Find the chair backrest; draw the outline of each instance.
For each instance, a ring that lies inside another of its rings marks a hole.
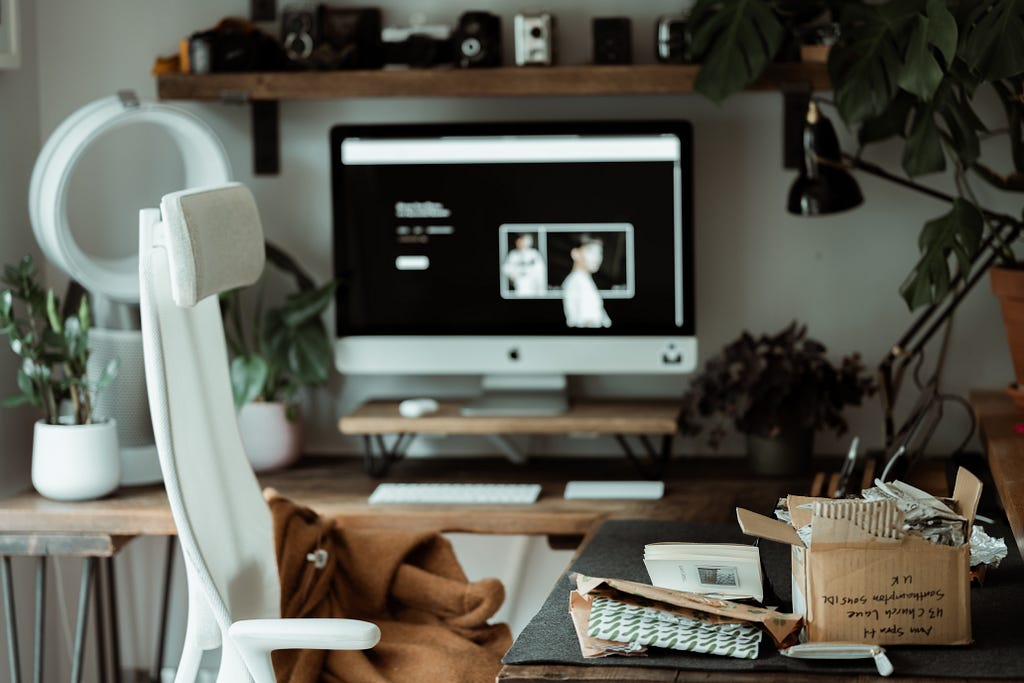
[[[219,292],[253,283],[262,272],[265,257],[263,236],[254,197],[244,185],[234,184],[175,193],[163,197],[160,210],[146,208],[140,215],[140,262],[142,327],[149,399],[163,477],[191,579],[195,577],[222,632],[236,619],[278,617],[280,589],[273,540],[272,520],[241,441],[230,384],[228,358],[218,298]]]

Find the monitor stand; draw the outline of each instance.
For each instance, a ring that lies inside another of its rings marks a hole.
[[[482,380],[483,395],[464,403],[461,414],[468,416],[533,416],[560,415],[568,411],[567,378],[563,375],[485,375]]]

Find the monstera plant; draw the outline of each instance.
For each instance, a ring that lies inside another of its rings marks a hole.
[[[266,245],[267,261],[280,273],[289,277],[294,289],[270,306],[266,279],[254,286],[255,301],[243,302],[243,292],[236,289],[221,298],[226,340],[231,354],[230,376],[243,439],[247,453],[256,470],[275,469],[294,462],[302,449],[302,432],[295,400],[300,389],[322,385],[328,378],[332,363],[332,352],[328,332],[321,316],[332,301],[337,284],[335,280],[319,286],[292,257],[269,241]]]
[[[868,3],[850,0],[698,0],[691,15],[692,50],[702,65],[694,87],[717,103],[755,82],[801,30],[818,21],[832,24],[837,38],[828,55],[828,70],[837,111],[847,126],[856,131],[860,148],[894,137],[902,142],[902,171],[911,178],[953,169],[958,196],[946,212],[927,221],[919,234],[920,257],[902,284],[901,294],[911,309],[940,301],[965,280],[987,233],[1022,227],[1020,218],[990,210],[978,201],[972,185],[979,181],[1010,192],[1024,192],[1024,0],[894,0]],[[1000,137],[1010,148],[1010,169],[998,169],[982,157],[983,139]],[[1006,121],[990,128],[978,114],[977,100],[984,92],[996,95]],[[1012,251],[1006,247],[1001,254],[1005,265],[1014,264]]]

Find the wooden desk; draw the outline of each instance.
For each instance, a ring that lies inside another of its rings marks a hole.
[[[646,477],[660,478],[671,455],[672,438],[678,430],[677,419],[681,407],[678,401],[618,401],[573,400],[567,413],[547,416],[466,416],[462,414],[462,401],[439,401],[439,411],[416,418],[406,418],[399,414],[399,401],[369,401],[339,420],[338,427],[341,434],[364,437],[365,443],[365,469],[376,477],[385,474],[394,462],[400,460],[414,437],[418,434],[487,436],[513,463],[524,464],[529,454],[506,438],[511,435],[554,435],[579,434],[615,436],[624,453]],[[639,457],[627,437],[638,439],[643,452]],[[651,437],[659,437],[662,441],[657,447],[651,441]],[[395,437],[391,444],[385,443],[384,436]]]
[[[530,664],[526,665],[504,665],[498,677],[498,683],[587,683],[615,681],[626,683],[820,683],[830,679],[826,675],[768,671],[750,672],[731,671],[727,672],[689,671],[670,668]],[[910,482],[937,495],[947,495],[944,473],[944,460],[931,460],[920,463],[910,478]],[[897,669],[896,677],[903,683],[983,683],[995,683],[994,679],[983,679],[912,677],[902,676]],[[859,676],[842,676],[842,680],[865,682],[881,680],[876,674]],[[688,518],[702,521],[735,521],[735,513],[733,508],[728,515],[717,518],[709,517]],[[785,482],[791,487],[786,493],[799,492],[800,481]],[[1024,436],[1017,437],[1024,442]],[[587,543],[585,539],[580,549]],[[1024,414],[1019,419],[1024,421]],[[838,678],[830,674],[832,679]]]
[[[664,499],[653,501],[601,501],[565,500],[561,495],[568,479],[637,479],[636,470],[621,459],[543,458],[521,467],[500,458],[409,458],[395,464],[390,480],[421,482],[540,482],[543,494],[536,503],[526,506],[369,506],[366,499],[380,481],[366,474],[357,458],[305,458],[294,468],[259,476],[262,485],[276,488],[280,493],[327,516],[337,517],[349,528],[410,529],[493,534],[530,534],[580,538],[601,521],[615,518],[692,519],[733,519],[735,505],[764,510],[773,507],[777,497],[797,488],[805,491],[811,480],[759,479],[745,472],[741,461],[734,458],[677,459],[670,463]],[[175,529],[163,488],[159,486],[125,487],[106,499],[76,503],[62,503],[45,499],[29,490],[0,502],[0,532],[44,532],[125,536],[175,534]]]
[[[1024,556],[1024,433],[1017,433],[1018,425],[1024,425],[1024,411],[1014,406],[1008,395],[1002,391],[976,391],[971,393],[970,400],[976,416],[980,433],[986,445],[988,463],[1009,523],[1019,549]]]

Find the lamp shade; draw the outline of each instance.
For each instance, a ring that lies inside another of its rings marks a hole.
[[[841,155],[837,137],[831,122],[818,111],[816,104],[812,101],[809,105],[803,135],[804,159],[799,175],[790,188],[787,209],[792,214],[808,216],[833,214],[853,208],[861,204],[863,199],[859,186],[849,172],[842,168]]]

